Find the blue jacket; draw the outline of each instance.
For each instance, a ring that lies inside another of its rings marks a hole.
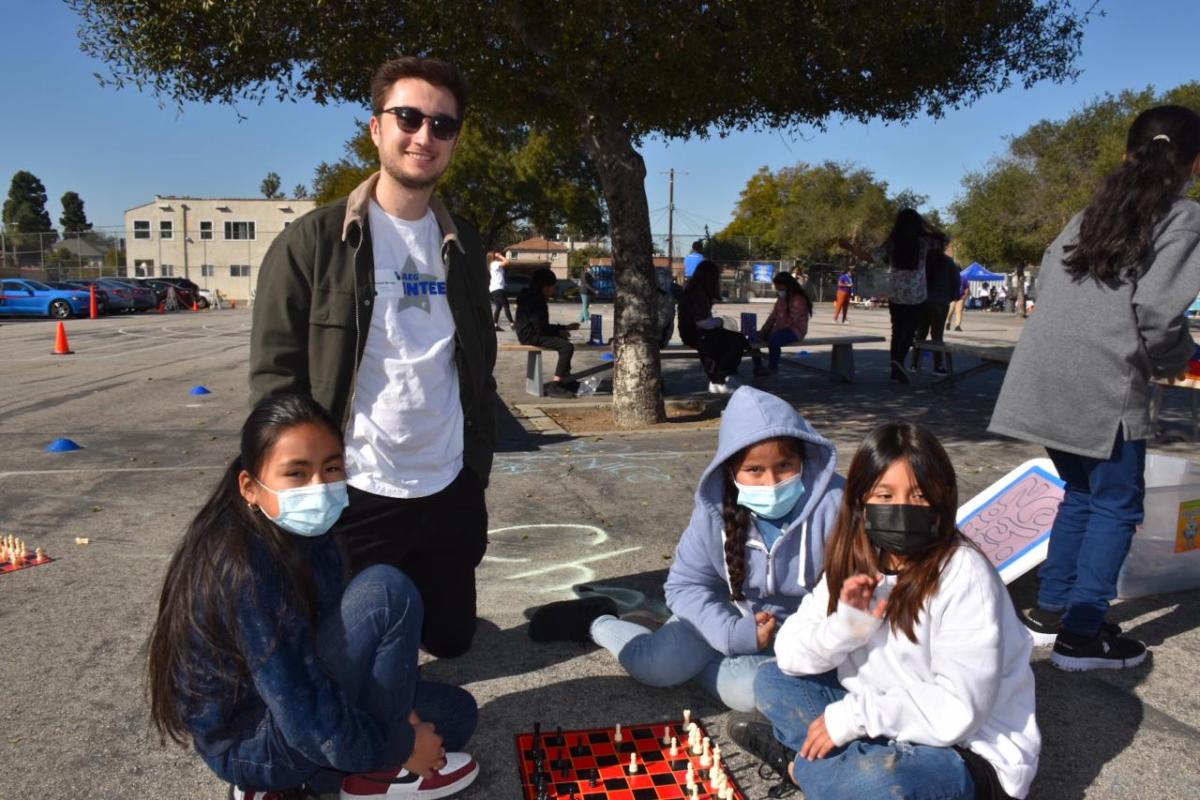
[[[414,732],[408,720],[383,720],[353,706],[322,667],[316,651],[312,627],[304,614],[280,612],[284,576],[261,547],[250,550],[253,592],[239,600],[240,649],[250,669],[250,680],[233,689],[204,674],[189,676],[186,683],[195,696],[185,705],[184,716],[197,750],[221,777],[234,782],[258,775],[267,776],[282,765],[306,761],[313,765],[351,773],[370,772],[385,764],[400,764],[411,754]],[[316,591],[317,619],[337,612],[346,585],[342,562],[332,534],[310,539],[297,538],[296,545],[311,566]],[[221,765],[241,765],[236,774],[224,775]]]
[[[674,614],[692,626],[716,650],[727,655],[758,653],[755,613],[766,609],[782,622],[796,610],[802,598],[816,585],[823,568],[825,541],[832,531],[842,498],[844,480],[836,474],[836,451],[833,443],[821,436],[783,399],[750,387],[741,387],[733,394],[721,420],[717,452],[701,477],[696,493],[691,521],[680,539],[665,586],[666,602]],[[801,498],[802,510],[768,552],[763,537],[753,525],[747,533],[743,593],[746,599],[736,604],[732,601],[725,556],[722,504],[724,463],[729,457],[753,443],[779,436],[792,436],[805,442],[802,478],[805,490]]]

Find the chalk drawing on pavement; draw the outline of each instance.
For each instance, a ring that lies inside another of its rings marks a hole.
[[[609,535],[603,529],[593,525],[564,523],[540,523],[489,529],[489,549],[483,560],[486,569],[496,568],[505,582],[520,582],[523,587],[539,594],[570,592],[575,585],[595,581],[596,575],[593,565],[620,556],[642,550],[640,546],[595,551],[609,542]],[[557,554],[568,554],[566,558],[555,559]]]

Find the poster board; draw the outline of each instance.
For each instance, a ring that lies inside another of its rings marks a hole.
[[[1025,462],[985,489],[960,508],[957,517],[958,526],[985,554],[996,568],[1005,584],[1009,584],[1044,561],[1047,551],[1050,531],[1063,495],[1063,483],[1058,477],[1052,462],[1046,457]]]

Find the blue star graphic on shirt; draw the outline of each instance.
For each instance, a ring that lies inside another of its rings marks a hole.
[[[407,260],[403,271],[399,271],[394,273],[402,288],[403,296],[397,302],[397,312],[412,308],[416,308],[427,313],[431,312],[431,296],[446,295],[446,283],[433,274],[416,272],[416,266],[410,256]]]

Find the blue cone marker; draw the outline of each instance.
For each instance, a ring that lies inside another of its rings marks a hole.
[[[80,445],[68,438],[58,438],[49,444],[45,449],[46,452],[69,452],[82,449]]]

